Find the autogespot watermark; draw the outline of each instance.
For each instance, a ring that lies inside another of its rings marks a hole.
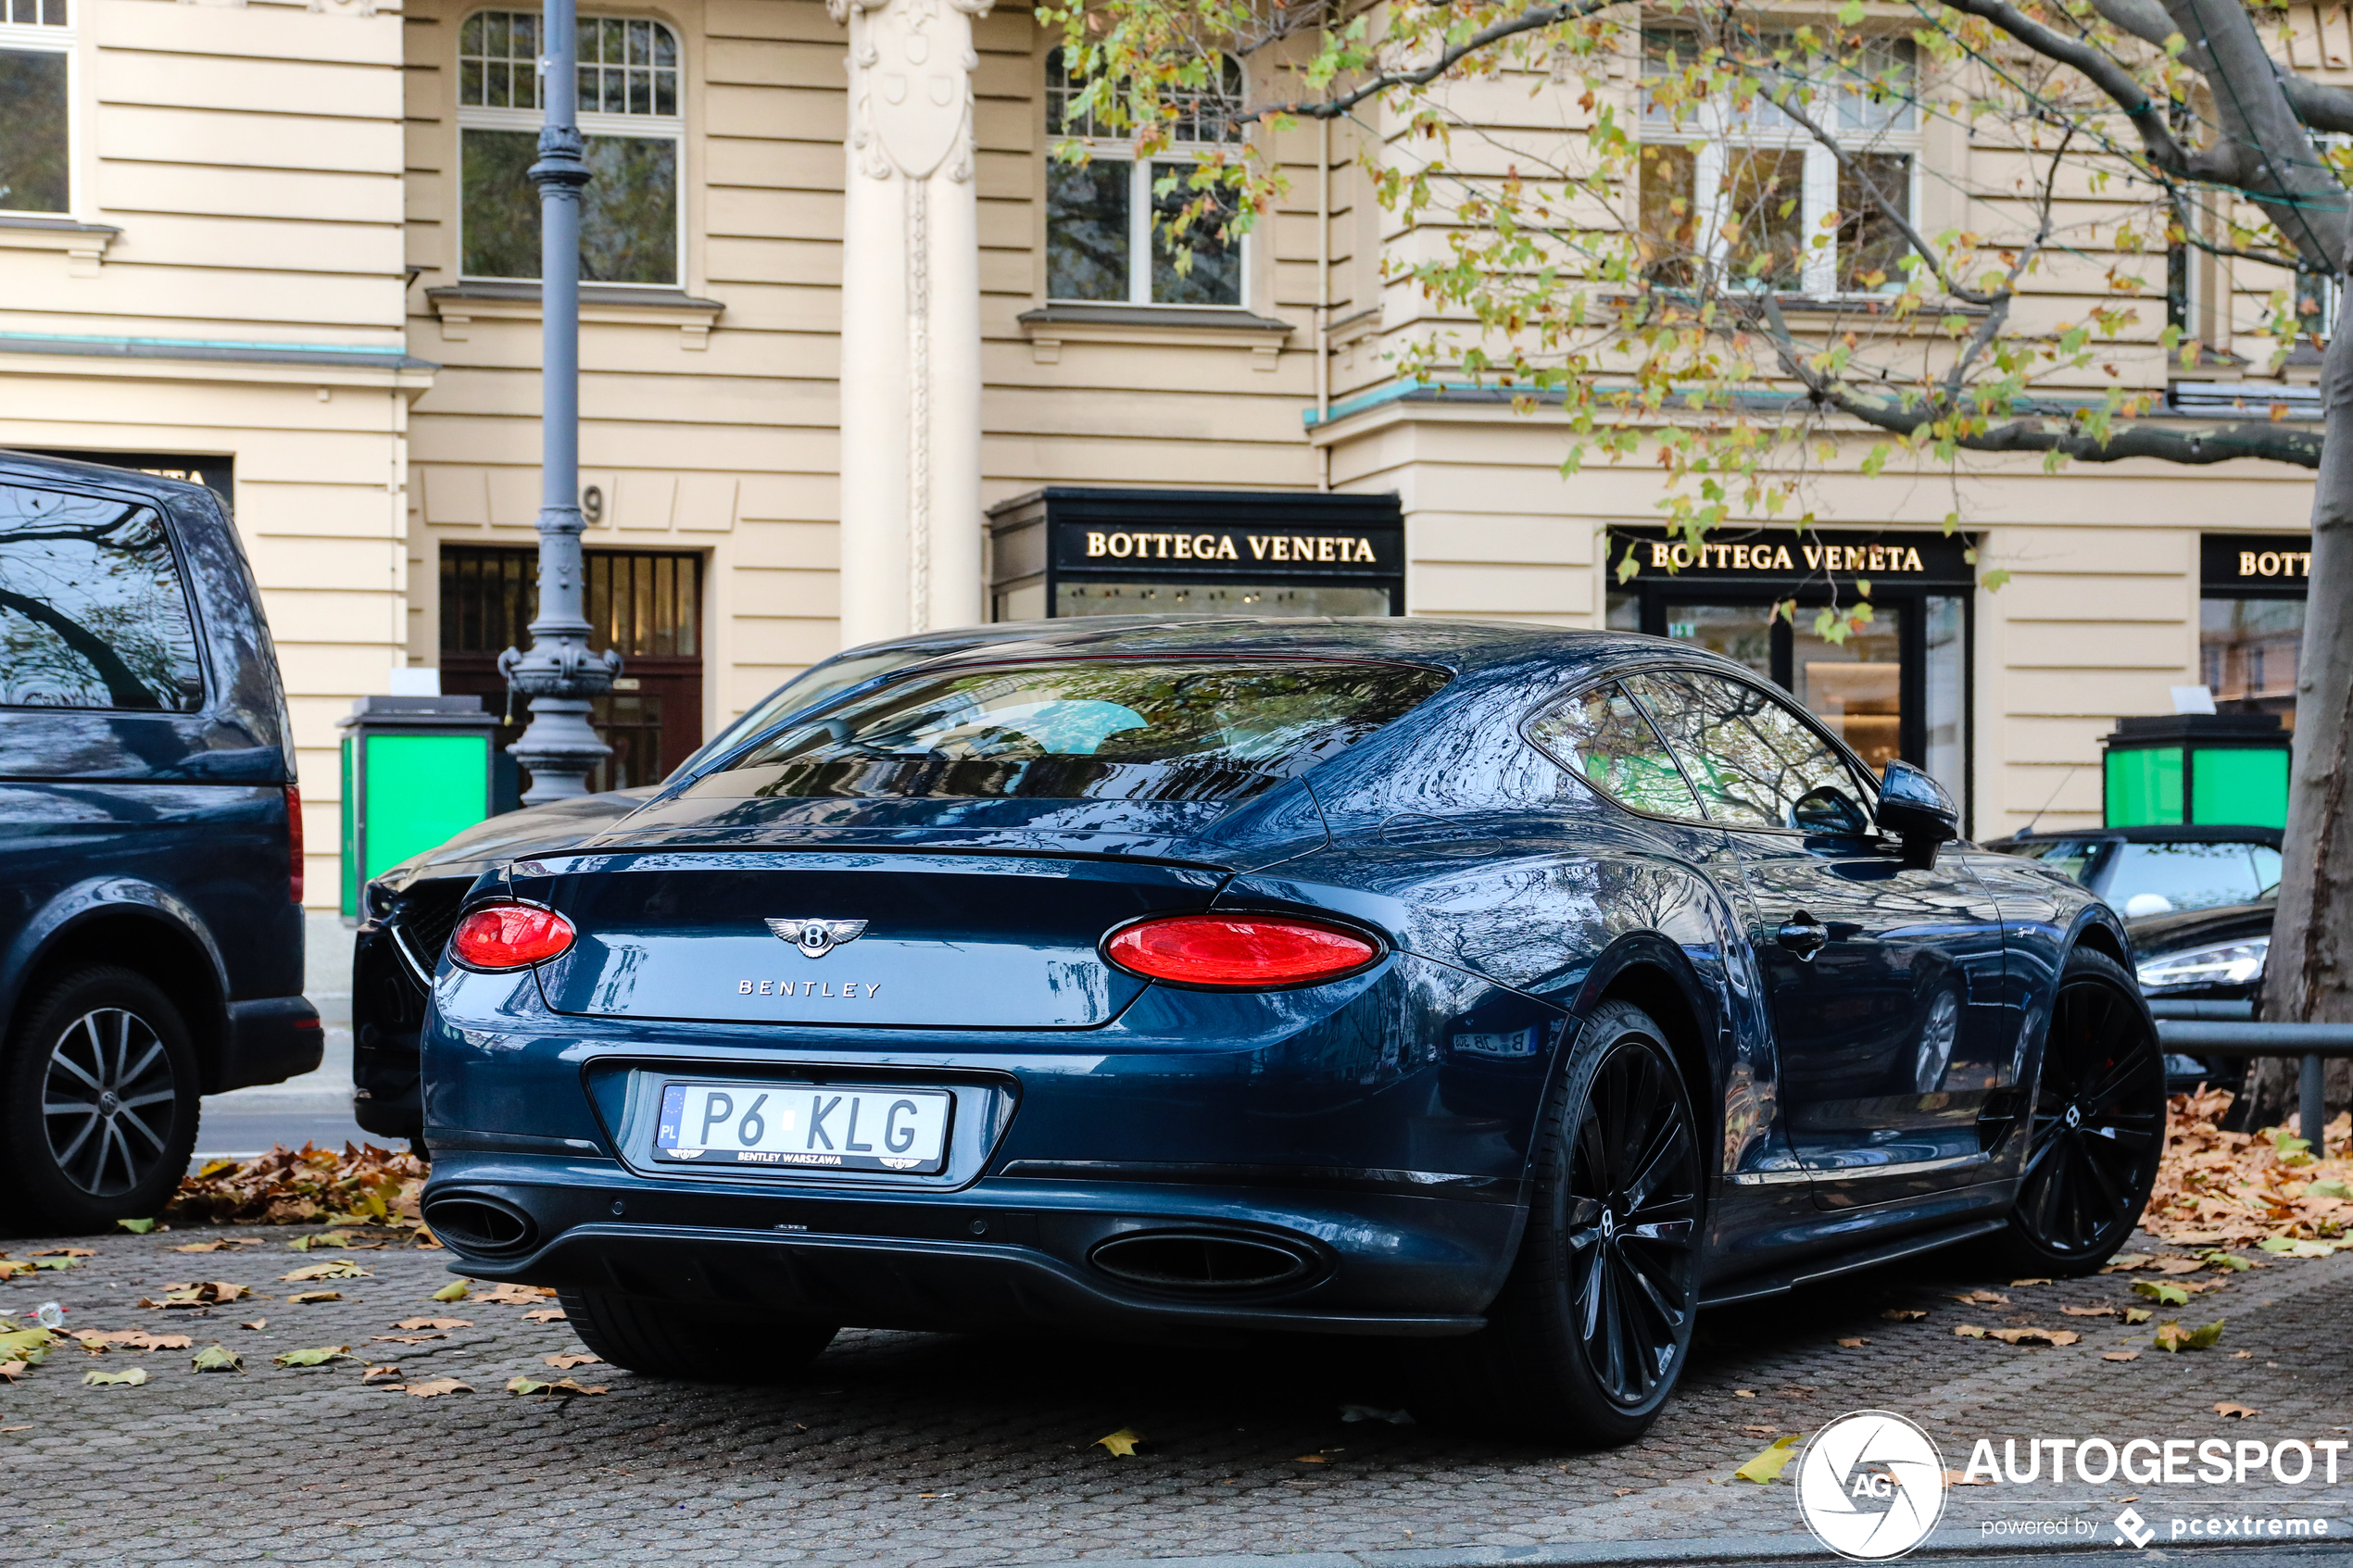
[[[1975,1439],[1965,1469],[1948,1473],[1934,1442],[1918,1424],[1894,1412],[1867,1409],[1840,1417],[1812,1434],[1796,1465],[1795,1490],[1801,1518],[1826,1547],[1847,1559],[1881,1562],[1913,1551],[1937,1527],[1954,1486],[2124,1483],[2145,1487],[2334,1486],[2349,1439],[2096,1437],[2004,1439],[1998,1452],[1993,1438]],[[2107,1541],[2115,1547],[2147,1548],[2163,1541],[2279,1542],[2324,1538],[2333,1532],[2329,1517],[2211,1501],[2187,1492],[2152,1506],[2161,1517],[2151,1521],[2129,1504],[2106,1525],[2093,1517],[1986,1518],[1978,1524],[1981,1539]]]

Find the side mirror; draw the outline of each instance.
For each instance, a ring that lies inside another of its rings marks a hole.
[[[1923,868],[1933,864],[1938,845],[1959,837],[1959,814],[1956,804],[1937,782],[1919,768],[1900,760],[1890,760],[1883,768],[1876,819],[1882,831],[1895,834],[1903,841],[1906,863]]]

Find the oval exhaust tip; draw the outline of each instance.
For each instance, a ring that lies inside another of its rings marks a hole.
[[[1159,1289],[1236,1291],[1266,1288],[1302,1281],[1314,1270],[1314,1260],[1302,1252],[1268,1240],[1229,1234],[1196,1233],[1151,1233],[1119,1236],[1101,1244],[1090,1257],[1095,1267],[1123,1281]]]
[[[521,1251],[528,1248],[535,1237],[537,1226],[526,1213],[504,1202],[475,1194],[441,1197],[423,1205],[422,1216],[434,1236],[462,1250],[484,1254]]]

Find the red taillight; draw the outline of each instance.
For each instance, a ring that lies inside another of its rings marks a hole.
[[[300,795],[297,786],[290,784],[284,787],[290,863],[290,897],[293,903],[299,905],[303,902],[305,891],[305,859],[304,834]]]
[[[488,970],[514,969],[551,960],[565,951],[574,940],[574,929],[560,916],[547,909],[522,905],[496,905],[475,909],[459,921],[449,940],[450,956],[472,967]]]
[[[1336,979],[1363,969],[1379,959],[1379,949],[1370,941],[1344,930],[1296,920],[1244,916],[1190,915],[1151,920],[1119,930],[1105,946],[1110,960],[1123,968],[1149,977],[1188,985],[1226,987],[1294,986]]]

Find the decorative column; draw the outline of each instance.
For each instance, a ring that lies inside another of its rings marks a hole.
[[[986,13],[990,0],[827,0],[833,17],[849,24],[849,123],[847,150],[840,383],[841,610],[844,645],[981,621],[979,283],[972,107],[973,18]]]
[[[541,200],[543,325],[543,503],[535,521],[540,539],[537,607],[528,652],[510,647],[500,654],[497,667],[511,689],[531,697],[531,723],[510,749],[532,777],[522,801],[533,804],[585,795],[588,772],[610,752],[588,722],[592,698],[608,692],[622,665],[610,647],[600,659],[590,656],[584,601],[585,571],[578,478],[578,286],[582,191],[590,178],[576,121],[576,0],[546,0],[542,86],[545,109],[536,161],[529,172]]]

